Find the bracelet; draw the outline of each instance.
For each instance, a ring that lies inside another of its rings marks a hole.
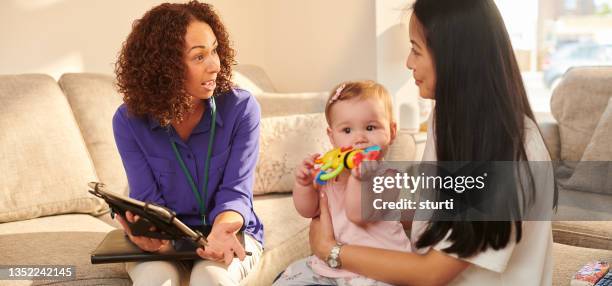
[[[330,251],[330,253],[326,259],[326,261],[329,267],[336,269],[340,268],[342,264],[340,258],[340,252],[343,245],[342,243],[336,242],[336,246],[335,244]]]

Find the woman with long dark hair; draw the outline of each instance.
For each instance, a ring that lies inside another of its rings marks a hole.
[[[412,70],[421,97],[436,100],[434,113],[431,119],[423,161],[479,161],[483,162],[502,161],[514,162],[551,161],[530,107],[509,37],[500,14],[493,0],[416,0],[410,25],[411,52],[407,60],[407,67]],[[350,245],[341,245],[338,257],[343,268],[387,283],[414,285],[550,285],[552,281],[552,234],[550,221],[522,221],[518,218],[501,221],[416,221],[412,222],[411,239],[415,253],[403,253]],[[325,205],[328,198],[321,194],[321,217],[312,221],[310,237],[312,251],[321,258],[328,257],[333,247],[338,252]],[[530,203],[551,210],[554,206],[554,196],[544,195],[529,196],[534,189],[519,182],[524,192],[508,196],[536,198]],[[533,184],[534,173],[526,172],[527,182]]]

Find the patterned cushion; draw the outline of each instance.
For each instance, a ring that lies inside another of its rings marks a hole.
[[[254,195],[279,192],[291,192],[294,181],[294,171],[296,167],[308,154],[324,152],[331,148],[326,132],[326,123],[324,113],[262,118],[260,128],[260,149],[259,160],[256,169]]]

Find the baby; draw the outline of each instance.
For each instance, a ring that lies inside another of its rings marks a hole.
[[[342,244],[358,245],[410,252],[410,243],[400,221],[366,221],[362,215],[361,202],[361,183],[363,170],[355,168],[348,172],[343,172],[335,178],[330,180],[322,187],[313,183],[315,160],[320,154],[314,154],[307,157],[298,167],[295,174],[296,179],[293,191],[293,198],[296,209],[303,217],[310,218],[319,215],[319,191],[326,192],[336,240]],[[391,97],[383,86],[372,81],[345,82],[333,90],[326,105],[325,113],[328,125],[327,132],[330,141],[334,148],[345,147],[365,148],[376,145],[381,147],[379,158],[383,158],[396,136],[396,124],[393,118]],[[388,285],[339,268],[337,259],[323,261],[313,255],[290,265],[274,284],[277,285],[310,285],[314,284],[333,285]],[[341,245],[335,249],[339,253]]]

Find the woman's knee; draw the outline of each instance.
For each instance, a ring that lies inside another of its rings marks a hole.
[[[191,274],[190,281],[190,285],[238,285],[240,280],[240,273],[233,273],[236,271],[231,271],[230,267],[234,266],[235,262],[227,266],[221,263],[210,261],[200,261],[195,263],[192,269]]]
[[[138,286],[143,285],[167,285],[169,286],[180,285],[180,273],[178,267],[174,263],[166,261],[150,261],[152,262],[126,263],[126,269],[134,285]]]

